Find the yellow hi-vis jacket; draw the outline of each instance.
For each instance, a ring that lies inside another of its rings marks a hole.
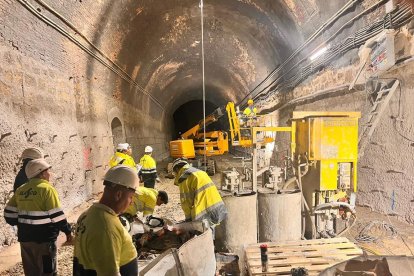
[[[74,253],[74,275],[84,275],[85,270],[91,270],[97,274],[90,275],[119,275],[121,269],[125,269],[132,262],[136,261],[137,256],[137,252],[133,243],[132,238],[121,223],[117,214],[112,209],[105,205],[99,203],[95,203],[77,219]]]
[[[109,162],[109,165],[111,168],[117,165],[119,165],[121,164],[132,168],[136,170],[136,164],[132,156],[129,155],[121,152],[116,152],[111,158]]]
[[[67,221],[64,213],[61,207],[57,192],[53,186],[47,181],[43,179],[33,178],[25,184],[19,187],[7,204],[4,211],[4,216],[7,223],[11,225],[17,225],[18,229],[18,240],[21,242],[36,242],[40,243],[45,242],[56,241],[59,231],[69,234],[71,232],[71,228]]]
[[[149,179],[151,179],[155,180],[157,177],[156,162],[150,155],[146,154],[144,154],[144,155],[140,160],[140,164],[142,167],[140,173],[144,181],[144,182]]]
[[[133,200],[130,206],[126,209],[125,213],[129,214],[132,216],[136,215],[139,212],[143,212],[144,217],[145,216],[153,214],[154,210],[155,207],[157,202],[158,192],[157,190],[151,188],[139,187],[135,193],[133,197]]]
[[[207,219],[211,225],[220,223],[227,215],[227,211],[223,201],[215,185],[207,174],[207,173],[201,170],[185,165],[178,173],[175,179],[175,184],[179,186],[181,206],[184,212],[187,221],[200,221],[204,219]]]
[[[253,107],[246,107],[244,111],[243,110],[243,115],[248,116],[255,116],[257,113],[257,107],[256,109],[253,105]]]

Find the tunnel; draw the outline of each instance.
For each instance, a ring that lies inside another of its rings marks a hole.
[[[172,161],[168,144],[218,108],[232,102],[242,110],[252,98],[260,113],[271,115],[275,124],[284,126],[289,122],[293,111],[361,111],[359,133],[368,125],[378,91],[390,80],[399,80],[400,85],[371,134],[358,163],[358,203],[384,214],[392,214],[408,224],[414,224],[413,186],[414,180],[412,156],[414,142],[412,109],[413,71],[413,14],[411,1],[354,0],[210,0],[128,1],[0,0],[0,155],[1,205],[3,209],[11,195],[14,179],[20,168],[20,156],[24,148],[33,146],[42,148],[52,166],[54,184],[64,208],[70,211],[103,191],[102,179],[109,167],[108,162],[117,144],[127,142],[132,146],[134,160],[139,160],[148,144],[154,148],[153,157],[159,162]],[[394,63],[382,72],[375,59],[366,57],[363,50],[381,42],[375,38],[385,31],[393,32],[392,57],[386,57]],[[12,228],[1,219],[0,243],[7,246],[16,243]],[[229,130],[225,119],[211,125],[207,130]]]

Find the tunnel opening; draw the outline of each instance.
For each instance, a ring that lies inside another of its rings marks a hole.
[[[193,100],[183,104],[177,108],[173,115],[174,127],[172,135],[172,139],[180,138],[180,135],[196,125],[199,121],[203,119],[203,100]],[[223,120],[219,120],[219,121],[211,124],[207,127],[206,131],[219,130],[225,130],[226,125],[224,124]],[[206,109],[206,117],[219,107],[219,105],[212,102],[206,101],[205,105]]]

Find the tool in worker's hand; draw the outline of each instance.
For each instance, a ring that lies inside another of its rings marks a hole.
[[[146,224],[152,228],[158,227],[162,227],[165,224],[163,219],[162,219],[151,215],[146,218]]]

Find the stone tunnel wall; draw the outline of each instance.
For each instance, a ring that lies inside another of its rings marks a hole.
[[[14,178],[20,166],[18,160],[23,149],[29,146],[37,146],[43,149],[47,156],[46,160],[52,164],[52,177],[51,181],[57,190],[64,210],[69,213],[71,209],[102,190],[102,178],[108,167],[108,161],[114,150],[111,126],[111,110],[119,110],[113,113],[122,121],[124,140],[132,144],[136,162],[139,158],[145,145],[151,143],[155,149],[155,156],[158,161],[167,155],[166,138],[159,119],[149,119],[145,113],[152,108],[150,103],[143,111],[137,110],[133,105],[125,103],[118,95],[122,80],[83,51],[21,6],[17,1],[5,1],[0,1],[0,165],[0,206],[2,210],[12,194]],[[77,16],[86,20],[93,26],[100,16],[97,8],[98,2],[93,1],[78,11]],[[1,217],[0,222],[0,245],[9,245],[15,238],[12,228]],[[81,5],[77,2],[57,1],[53,4],[61,4],[59,10],[67,13],[72,9],[67,5]],[[92,34],[87,29],[84,34]],[[108,52],[111,46],[105,46]]]

